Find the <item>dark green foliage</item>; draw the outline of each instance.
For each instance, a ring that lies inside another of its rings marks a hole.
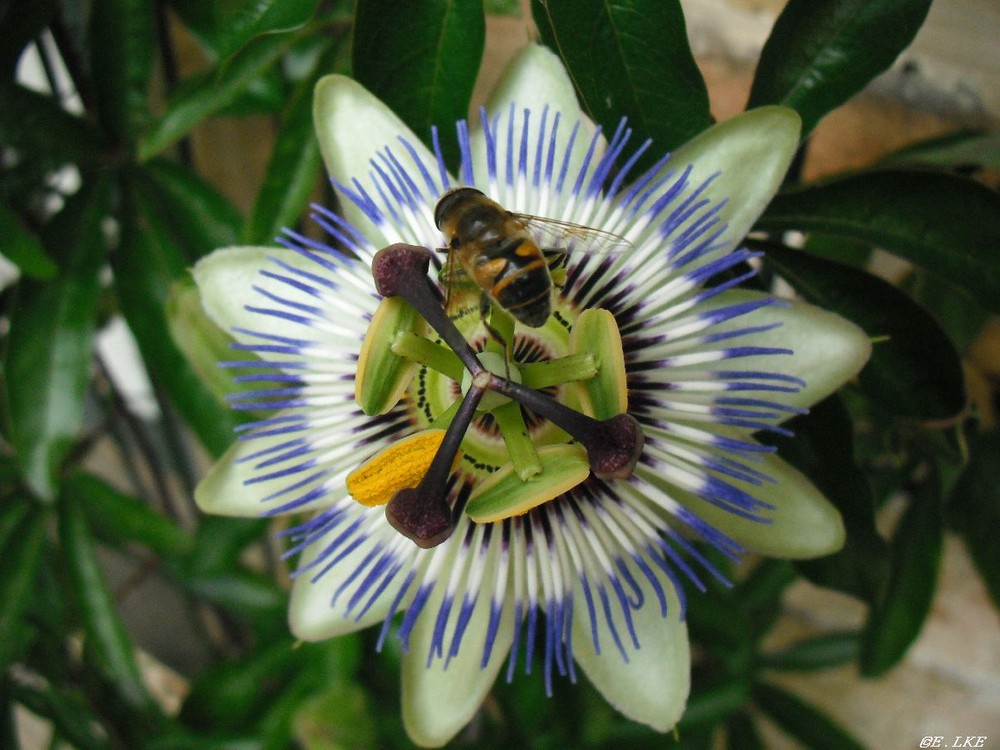
[[[17,747],[12,710],[19,705],[51,723],[57,741],[81,748],[278,750],[295,747],[410,747],[399,714],[399,645],[390,639],[376,656],[371,632],[320,643],[295,644],[288,633],[285,569],[268,542],[272,522],[201,516],[190,500],[202,466],[196,445],[217,456],[231,443],[237,419],[171,336],[169,303],[190,286],[189,267],[218,246],[271,243],[284,226],[295,226],[322,188],[320,152],[312,134],[312,87],[325,73],[350,71],[428,143],[433,124],[449,135],[455,120],[466,117],[485,47],[486,13],[516,17],[519,5],[507,0],[356,0],[0,0],[0,250],[21,274],[0,296],[2,376],[0,410],[0,747]],[[796,436],[774,438],[779,453],[813,481],[841,512],[847,532],[844,549],[819,561],[759,561],[731,587],[688,594],[688,622],[695,658],[690,704],[675,739],[622,719],[587,682],[558,681],[547,699],[540,672],[495,686],[487,708],[455,745],[480,748],[611,748],[715,747],[764,747],[757,723],[763,716],[807,747],[860,747],[852,732],[778,685],[780,672],[804,673],[854,662],[865,675],[883,675],[904,657],[931,609],[946,526],[961,535],[991,596],[1000,604],[1000,557],[994,534],[1000,520],[1000,435],[977,432],[959,359],[1000,304],[1000,199],[974,175],[1000,164],[997,133],[959,132],[902,150],[869,168],[814,184],[789,183],[760,220],[753,243],[764,252],[765,279],[780,275],[802,297],[851,319],[875,340],[873,358],[856,382],[789,423]],[[634,145],[653,139],[639,169],[711,125],[707,90],[690,48],[680,3],[673,0],[536,0],[530,9],[544,42],[563,59],[584,109],[608,134],[627,116]],[[930,0],[790,0],[769,36],[755,76],[748,106],[783,103],[801,114],[805,133],[892,63],[922,25]],[[144,683],[137,650],[150,644],[125,624],[132,588],[151,579],[170,593],[176,619],[189,624],[200,655],[188,669],[190,693],[176,716],[167,716]],[[269,117],[275,135],[266,173],[246,218],[192,161],[190,136],[209,119]],[[818,634],[776,649],[763,646],[780,615],[782,596],[800,577],[858,598],[870,607],[859,631]],[[114,379],[94,340],[114,315],[129,327],[152,385],[157,414],[139,417]],[[876,247],[912,262],[913,269],[898,286],[868,273],[866,265]],[[55,93],[40,93],[15,78],[24,51],[41,53]],[[173,56],[181,32],[196,38],[207,61],[200,72],[179,76]],[[94,475],[86,462],[98,444],[113,456],[121,482]],[[876,531],[875,517],[891,497],[904,509],[889,539]],[[60,192],[53,177],[69,166],[80,186]],[[454,140],[441,138],[450,165],[459,159]],[[800,247],[789,247],[788,229],[806,235]],[[125,560],[130,575],[115,578],[113,562]],[[723,573],[735,577],[729,561],[716,561]]]

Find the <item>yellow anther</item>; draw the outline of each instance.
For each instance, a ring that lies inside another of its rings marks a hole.
[[[348,475],[346,485],[349,493],[359,503],[369,508],[387,503],[398,490],[417,486],[426,473],[445,436],[445,429],[429,429],[414,434],[391,444],[377,453]]]

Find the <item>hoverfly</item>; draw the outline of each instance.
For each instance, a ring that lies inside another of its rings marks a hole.
[[[467,276],[480,290],[480,313],[488,332],[495,340],[497,336],[486,321],[492,302],[526,326],[536,328],[543,326],[551,315],[553,282],[549,264],[564,257],[570,250],[585,247],[589,250],[603,253],[619,251],[632,246],[627,240],[615,234],[577,224],[509,211],[473,187],[458,187],[447,192],[438,201],[434,214],[435,224],[447,239],[449,255],[445,283],[451,284],[457,274]],[[541,248],[542,239],[547,243],[551,239],[554,246]]]

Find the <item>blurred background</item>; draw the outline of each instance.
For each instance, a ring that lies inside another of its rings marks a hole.
[[[95,384],[85,405],[89,439],[75,448],[83,459],[75,487],[84,497],[101,496],[107,501],[106,535],[96,528],[94,550],[113,606],[137,649],[141,680],[165,714],[176,715],[193,688],[221,703],[228,688],[248,717],[260,696],[242,695],[264,677],[290,681],[297,666],[284,659],[290,640],[281,631],[287,570],[263,524],[249,522],[219,535],[220,555],[240,560],[237,572],[223,575],[205,559],[165,570],[156,545],[188,549],[193,540],[213,540],[189,499],[192,484],[210,464],[210,455],[177,416],[157,372],[148,375],[150,355],[143,356],[120,310],[108,305],[99,315]],[[948,532],[929,617],[900,663],[882,677],[861,677],[853,660],[809,670],[794,667],[770,673],[769,680],[813,704],[869,748],[915,748],[923,736],[987,736],[987,747],[1000,744],[1000,619],[962,541]],[[800,171],[805,182],[870,165],[907,146],[958,132],[985,131],[995,134],[976,177],[995,189],[1000,158],[1000,54],[1000,4],[993,0],[934,0],[925,24],[894,66],[821,121],[809,142]],[[275,149],[288,149],[289,95],[300,96],[316,73],[345,68],[346,44],[313,50],[306,45],[283,58],[281,76],[248,75],[244,95],[205,115],[171,147],[170,157],[196,173],[231,205],[224,220],[237,226],[250,217],[260,221],[254,231],[207,231],[203,235],[237,241],[262,239],[282,217],[257,210],[273,171]],[[784,3],[780,0],[684,0],[683,5],[692,49],[706,81],[714,116],[721,121],[745,108],[759,53]],[[367,725],[397,712],[396,671],[389,653],[359,681],[364,690],[327,691],[324,699],[352,706],[345,719],[323,729],[316,718],[329,715],[329,703],[287,713],[284,734],[311,748],[406,746],[403,739],[390,740]],[[869,607],[857,598],[797,578],[780,587],[780,611],[762,644],[763,653],[778,653],[790,645],[861,630]],[[16,665],[5,689],[16,707],[13,729],[20,747],[85,746],[90,735],[98,747],[107,739],[71,725],[93,722],[78,694],[68,691],[64,711],[48,703],[38,674]],[[177,84],[217,70],[218,61],[198,34],[198,22],[165,4],[157,9],[158,34],[170,41],[153,77],[153,111],[176,94]],[[995,396],[1000,378],[1000,323],[989,315],[960,348],[969,392],[981,430],[995,426]],[[508,60],[533,34],[528,6],[499,2],[488,17],[484,62],[472,97],[476,111]],[[84,99],[59,59],[60,44],[46,30],[18,56],[15,75],[22,86],[49,94],[54,81],[66,110],[83,112]],[[114,540],[114,497],[147,497],[181,532],[164,531],[152,520],[148,539]],[[205,727],[206,736],[168,746],[238,747],[240,716],[223,717],[209,700],[203,712],[186,705],[188,727]],[[370,638],[361,636],[324,654],[332,674],[350,675],[373,660]],[[331,201],[314,153],[296,176],[296,192],[321,202]],[[805,746],[765,716],[753,716],[765,747]],[[74,192],[80,174],[73,166],[50,174],[51,201]],[[877,254],[870,267],[893,282],[905,278],[910,266],[891,255]],[[334,7],[323,20],[330,38],[350,35],[351,8]],[[905,503],[890,499],[878,509],[878,531],[890,537]],[[193,303],[184,284],[169,291],[176,322]],[[282,700],[298,706],[327,673],[319,673],[294,696],[276,689]],[[519,704],[503,690],[486,714],[501,715]],[[4,286],[15,284],[25,264],[5,264]],[[252,667],[224,671],[231,657],[252,654]],[[670,740],[645,738],[621,747],[670,746]],[[307,123],[298,127],[303,139],[312,137]],[[183,185],[167,176],[158,186]]]

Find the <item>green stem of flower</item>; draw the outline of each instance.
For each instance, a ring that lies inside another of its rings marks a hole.
[[[464,367],[461,361],[451,349],[409,331],[401,331],[395,338],[391,346],[392,352],[398,356],[411,360],[436,371],[453,380],[460,381],[464,371]]]
[[[522,378],[522,384],[529,388],[538,389],[570,382],[591,379],[597,375],[598,369],[593,355],[589,353],[578,353],[550,360],[527,363],[518,365]]]
[[[522,482],[527,481],[532,477],[542,472],[543,468],[535,447],[528,434],[528,430],[523,418],[520,406],[514,402],[509,402],[495,409],[492,413],[500,429],[514,468]]]

